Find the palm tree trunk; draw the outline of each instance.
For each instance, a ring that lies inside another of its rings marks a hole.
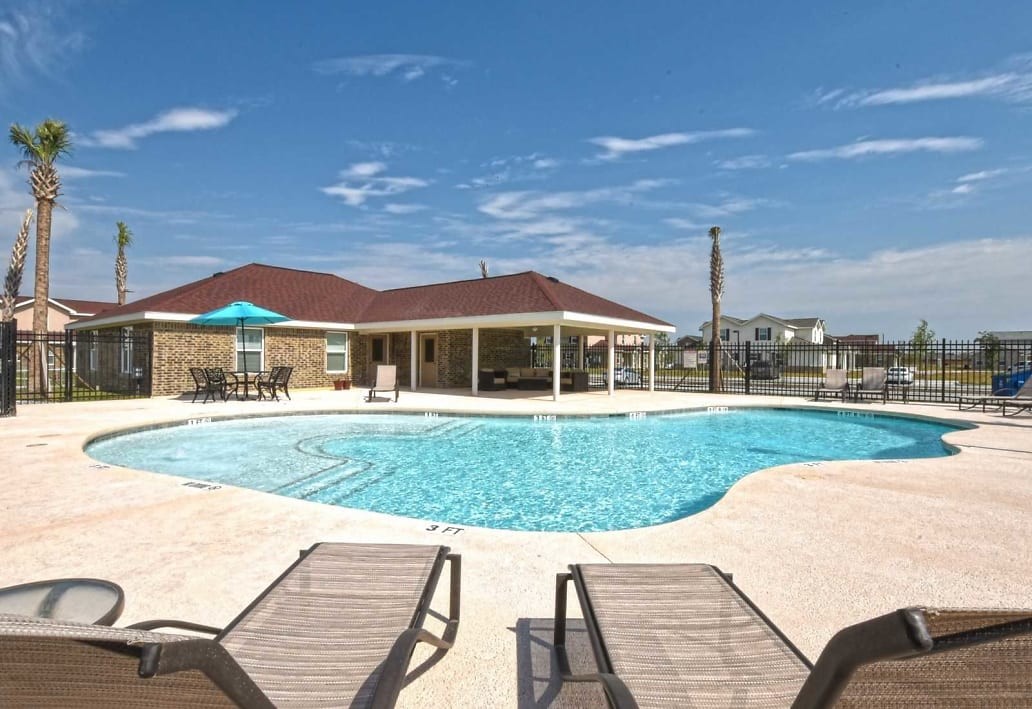
[[[49,264],[53,200],[39,199],[37,203],[35,275],[33,318],[33,331],[39,339],[46,334],[48,330],[49,290]],[[45,400],[49,393],[48,370],[48,344],[45,337],[37,340],[37,351],[33,357],[40,396]]]

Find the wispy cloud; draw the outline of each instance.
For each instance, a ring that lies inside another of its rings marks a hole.
[[[960,183],[978,182],[994,178],[1011,172],[1010,168],[1000,168],[996,169],[986,170],[966,174],[958,177],[956,181]]]
[[[713,139],[750,137],[756,132],[747,128],[732,128],[720,130],[666,133],[635,139],[611,136],[601,136],[588,139],[588,142],[600,147],[606,151],[596,155],[596,159],[608,161],[618,159],[628,154],[652,151],[677,146],[697,143]]]
[[[788,159],[796,161],[817,161],[829,159],[850,159],[866,157],[874,155],[892,155],[915,152],[954,153],[976,150],[982,147],[983,142],[980,138],[966,137],[924,137],[913,139],[885,139],[863,140],[831,148],[801,151],[789,154]]]
[[[497,186],[508,183],[543,179],[548,173],[561,165],[561,161],[536,152],[528,155],[519,155],[496,158],[480,165],[489,172],[455,185],[456,189],[477,189]]]
[[[405,82],[410,82],[420,78],[435,70],[445,70],[465,67],[469,62],[433,55],[403,54],[372,54],[327,59],[315,62],[312,67],[315,72],[322,75],[337,75],[341,74],[359,77],[373,77],[396,76]],[[446,85],[454,85],[456,79],[450,74],[442,73],[441,78]]]
[[[83,49],[86,43],[86,35],[79,29],[68,27],[69,22],[63,11],[65,5],[44,1],[33,3],[26,3],[17,8],[0,8],[0,97],[17,87],[23,86],[40,76],[49,77],[61,70],[73,56]]]
[[[125,173],[116,171],[104,170],[95,170],[68,165],[59,167],[59,173],[62,178],[71,180],[80,179],[85,179],[99,177],[125,177]]]
[[[770,159],[765,155],[746,155],[735,158],[717,161],[714,164],[721,169],[728,170],[759,169],[769,167],[771,163]]]
[[[580,191],[567,191],[550,193],[534,191],[514,191],[495,194],[481,201],[478,207],[479,211],[498,219],[511,220],[534,219],[547,212],[576,209],[599,203],[616,203],[627,204],[633,202],[639,194],[653,190],[670,183],[664,180],[638,180],[631,184],[617,187],[606,187]]]
[[[400,215],[405,215],[412,214],[424,211],[429,208],[427,205],[415,203],[389,203],[384,206],[383,210],[389,214]]]
[[[341,181],[336,184],[319,189],[325,194],[340,198],[349,206],[362,207],[369,198],[392,196],[429,185],[428,181],[413,177],[392,177],[382,174],[388,169],[384,162],[364,162],[353,164],[340,173]]]
[[[376,141],[348,140],[347,145],[356,150],[384,159],[388,159],[395,156],[418,149],[416,146],[410,144],[391,141]]]
[[[83,146],[119,149],[135,149],[139,140],[158,133],[203,131],[221,128],[230,123],[239,113],[234,109],[214,110],[192,107],[182,107],[165,111],[149,121],[130,125],[117,129],[95,131],[89,135],[77,137],[76,143]]]
[[[731,216],[755,210],[759,208],[781,206],[777,201],[761,198],[749,198],[733,196],[726,198],[715,204],[707,204],[697,203],[688,205],[699,218],[719,218]]]
[[[701,223],[688,219],[677,217],[673,218],[667,218],[662,221],[667,225],[677,229],[695,231],[706,229],[713,225]]]
[[[878,89],[867,89],[852,91],[840,88],[829,91],[819,91],[815,103],[836,108],[852,108],[978,97],[993,98],[1010,102],[1027,102],[1032,100],[1032,56],[1019,56],[1011,59],[1000,71],[973,77],[926,78],[907,86]]]

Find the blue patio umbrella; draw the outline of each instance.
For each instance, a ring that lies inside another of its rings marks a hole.
[[[220,326],[240,326],[243,339],[243,345],[244,371],[249,371],[247,367],[247,343],[243,331],[245,324],[273,324],[289,320],[292,318],[244,301],[237,301],[208,312],[191,319],[189,322],[196,324]]]

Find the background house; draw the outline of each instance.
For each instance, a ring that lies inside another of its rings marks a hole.
[[[477,369],[539,365],[531,360],[531,342],[549,338],[556,353],[562,341],[576,335],[579,343],[603,333],[611,343],[619,335],[675,331],[669,323],[534,272],[377,291],[335,275],[256,264],[250,264],[145,298],[71,324],[71,330],[152,333],[151,393],[159,396],[192,390],[189,366],[200,366],[244,370],[243,352],[248,351],[248,371],[266,370],[273,365],[293,365],[293,386],[328,386],[335,378],[347,376],[361,383],[369,382],[377,364],[397,364],[400,382],[411,387],[477,387]],[[192,317],[238,300],[248,301],[290,317],[289,321],[270,326],[214,327],[191,324]],[[583,345],[577,365],[583,366]]]
[[[48,302],[47,331],[63,331],[67,325],[80,319],[96,315],[117,307],[117,302],[110,302],[60,298],[49,298]],[[33,326],[33,311],[35,300],[33,296],[22,296],[16,298],[14,310],[15,330],[31,330]]]

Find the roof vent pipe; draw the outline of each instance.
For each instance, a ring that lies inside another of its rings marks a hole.
[[[213,273],[212,277],[214,278],[219,277],[224,275],[224,272],[220,271],[218,272]]]
[[[555,283],[560,283],[559,279],[553,276],[547,276],[548,280]]]

